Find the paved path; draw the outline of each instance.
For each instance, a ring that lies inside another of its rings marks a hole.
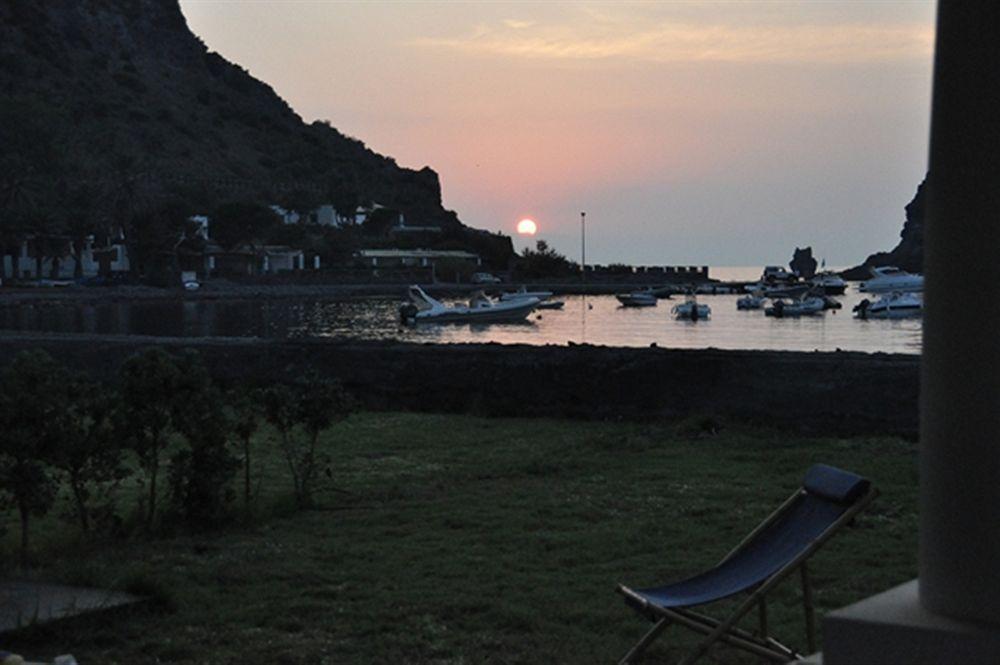
[[[83,588],[44,584],[27,581],[0,582],[0,633],[9,631],[35,623],[42,623],[81,614],[87,612],[112,608],[141,601],[138,597],[124,593],[92,588]]]

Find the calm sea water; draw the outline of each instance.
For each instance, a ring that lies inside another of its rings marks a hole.
[[[307,300],[214,301],[200,300],[82,304],[37,303],[0,308],[0,328],[10,330],[180,336],[248,336],[272,338],[316,337],[382,339],[443,343],[566,344],[570,342],[615,346],[648,346],[654,343],[661,347],[827,351],[839,349],[872,352],[921,353],[921,320],[861,321],[852,318],[851,308],[864,297],[852,285],[841,299],[844,308],[809,317],[778,319],[764,316],[763,311],[737,311],[737,295],[701,295],[698,300],[712,306],[711,319],[697,322],[674,321],[669,309],[680,299],[661,300],[655,308],[621,308],[614,296],[564,296],[564,309],[535,312],[528,321],[518,324],[424,324],[414,327],[401,327],[397,319],[398,298],[373,298],[347,301]],[[719,269],[711,271],[719,279],[751,279],[760,275],[760,268]]]

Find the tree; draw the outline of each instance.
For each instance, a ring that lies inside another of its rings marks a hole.
[[[29,549],[29,533],[30,517],[45,515],[52,505],[56,490],[56,484],[48,464],[54,450],[66,431],[66,411],[69,406],[65,370],[44,351],[21,352],[2,374],[2,391],[0,395],[0,488],[18,511],[20,518],[20,561],[23,566],[27,565]]]
[[[71,242],[71,250],[74,261],[74,278],[83,278],[83,252],[88,236],[104,234],[108,231],[103,189],[97,181],[84,180],[80,179],[68,184],[62,198],[62,213],[66,221],[65,226]]]
[[[121,369],[120,378],[121,399],[115,417],[115,428],[122,441],[137,454],[148,488],[145,519],[146,529],[151,529],[156,515],[157,485],[162,453],[168,442],[168,436],[174,424],[174,394],[180,382],[181,375],[173,357],[160,348],[152,348],[127,358]]]
[[[232,414],[232,429],[241,444],[244,481],[244,509],[249,510],[251,494],[251,446],[252,438],[258,428],[259,422],[259,409],[262,399],[259,393],[246,390],[237,390],[229,393],[228,400]]]
[[[174,505],[188,525],[196,527],[210,526],[222,521],[233,494],[229,484],[238,466],[238,461],[229,450],[228,437],[232,427],[223,406],[222,394],[213,384],[197,353],[192,351],[182,356],[178,363],[180,374],[173,396],[173,418],[176,429],[186,440],[187,447],[176,452],[171,459],[170,477],[171,493]]]
[[[67,424],[64,437],[60,440],[52,457],[54,466],[66,474],[73,499],[73,517],[78,520],[83,533],[92,529],[94,509],[90,502],[95,494],[99,495],[125,477],[127,472],[122,464],[122,450],[115,442],[111,416],[117,400],[89,382],[77,377],[69,382],[70,397],[66,412]]]
[[[269,388],[263,394],[265,417],[279,432],[281,446],[292,476],[296,502],[299,507],[309,507],[313,505],[313,482],[320,465],[328,460],[319,451],[320,434],[334,422],[345,417],[350,412],[352,405],[350,398],[338,382],[322,378],[315,374],[311,374],[292,386],[280,385]]]
[[[237,202],[230,202],[215,208],[210,215],[210,236],[225,249],[232,249],[244,242],[254,245],[258,245],[281,224],[278,216],[271,208],[257,203]]]
[[[545,240],[537,240],[535,250],[525,247],[516,267],[517,271],[523,276],[532,278],[566,276],[578,273],[578,264],[572,262],[549,246]]]

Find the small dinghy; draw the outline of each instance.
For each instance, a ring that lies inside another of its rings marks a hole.
[[[736,303],[738,310],[758,310],[763,308],[766,297],[760,292],[754,292],[738,299]]]
[[[695,321],[709,319],[711,312],[710,306],[703,304],[698,304],[695,294],[689,294],[685,297],[685,301],[674,306],[671,311],[677,319]]]
[[[623,307],[652,307],[657,305],[657,298],[651,291],[638,291],[625,294],[616,294],[616,297]]]
[[[502,301],[508,301],[534,297],[543,302],[554,294],[550,291],[528,291],[526,286],[522,285],[517,291],[511,292],[505,292],[501,294],[500,299]]]
[[[437,323],[494,322],[506,322],[523,320],[539,305],[539,299],[534,297],[521,298],[510,301],[493,301],[481,291],[474,292],[467,305],[448,306],[426,294],[419,286],[413,285],[408,288],[409,301],[400,307],[400,318],[405,323],[418,323],[433,322]]]
[[[822,297],[807,296],[796,300],[792,300],[776,299],[772,306],[765,308],[765,315],[778,318],[804,316],[812,315],[823,312],[827,305]]]

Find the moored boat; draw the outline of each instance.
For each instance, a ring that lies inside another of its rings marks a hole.
[[[874,302],[867,299],[862,300],[853,310],[857,319],[894,319],[918,317],[922,315],[923,307],[922,297],[914,293],[901,293],[897,292],[884,295]]]
[[[866,293],[901,293],[922,291],[924,279],[922,275],[909,273],[894,266],[871,267],[872,278],[863,282],[859,286],[859,291]]]
[[[652,293],[648,291],[636,291],[636,292],[616,294],[616,297],[623,307],[652,307],[657,305],[657,297]]]
[[[498,322],[523,320],[535,309],[540,302],[538,298],[528,297],[505,302],[492,300],[481,291],[474,292],[467,305],[448,306],[428,295],[418,285],[411,285],[408,290],[409,301],[400,307],[400,317],[404,323],[421,323],[425,322],[446,323],[460,323],[477,321]]]
[[[711,309],[708,305],[698,303],[695,294],[689,294],[685,297],[685,301],[674,306],[671,311],[677,319],[696,321],[710,318]]]
[[[528,291],[526,286],[522,285],[517,291],[511,292],[505,292],[500,295],[500,301],[506,301],[533,297],[543,301],[549,298],[554,294],[550,291]]]
[[[762,308],[766,299],[763,293],[757,292],[743,296],[736,301],[737,310],[757,310]]]
[[[555,310],[562,309],[565,305],[564,301],[558,300],[547,300],[539,303],[536,307],[536,309],[543,310]]]
[[[825,302],[823,298],[812,296],[806,296],[801,298],[788,300],[779,298],[775,300],[770,307],[765,308],[765,315],[778,318],[789,317],[793,317],[816,314],[822,312],[825,308]]]
[[[824,271],[814,275],[810,282],[815,289],[821,289],[824,294],[829,295],[840,295],[844,294],[847,284],[838,274],[832,271]]]

